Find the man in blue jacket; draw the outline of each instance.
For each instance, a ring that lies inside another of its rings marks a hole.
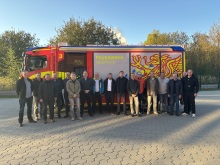
[[[181,80],[177,79],[177,75],[175,72],[173,75],[173,79],[172,79],[169,81],[167,90],[168,92],[168,97],[170,97],[170,115],[173,115],[174,111],[174,102],[176,105],[176,116],[179,116],[179,99],[181,99],[182,93],[182,85]]]
[[[101,114],[103,113],[102,108],[102,95],[104,91],[104,86],[103,81],[100,77],[99,79],[99,74],[100,73],[96,72],[94,78],[93,77],[94,81],[95,85],[94,84],[93,92],[94,96],[93,97],[93,114],[95,114],[96,108],[96,102],[98,99],[99,109],[99,113]]]

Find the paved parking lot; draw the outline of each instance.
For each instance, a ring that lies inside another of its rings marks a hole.
[[[146,165],[151,164],[155,165],[168,164],[166,165],[175,164],[216,165],[220,164],[220,91],[200,92],[196,101],[197,107],[197,115],[195,119],[190,116],[182,117],[170,116],[166,114],[145,116],[140,118],[121,115],[120,116],[110,115],[97,115],[92,118],[85,116],[83,121],[72,121],[69,119],[61,119],[55,118],[56,122],[45,125],[41,119],[35,124],[27,122],[27,117],[24,118],[24,127],[20,128],[18,124],[18,99],[0,99],[0,165],[34,164],[38,165],[43,164],[49,164],[54,165],[58,164],[67,165],[71,164],[104,165],[114,164],[115,165],[125,164],[136,165]]]

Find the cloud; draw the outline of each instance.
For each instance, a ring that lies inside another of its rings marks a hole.
[[[127,41],[125,37],[124,37],[122,32],[119,28],[115,27],[111,29],[113,30],[112,31],[116,34],[116,36],[119,40],[122,46],[123,45],[127,45]]]

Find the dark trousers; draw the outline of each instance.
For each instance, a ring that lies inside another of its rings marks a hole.
[[[55,101],[57,101],[58,115],[59,116],[61,116],[61,112],[62,98],[62,93],[59,93],[57,96],[57,100]]]
[[[96,109],[96,103],[98,99],[99,109],[99,113],[102,113],[102,94],[101,96],[100,92],[95,92],[93,98],[93,113],[95,113]]]
[[[70,107],[69,104],[68,92],[66,91],[64,91],[64,96],[65,106],[66,112],[66,116],[69,116]]]
[[[49,115],[50,117],[48,118],[53,119],[54,117],[54,100],[43,100],[43,117],[45,122],[47,119],[47,106],[49,106]]]
[[[189,114],[191,110],[193,114],[194,112],[195,114],[195,97],[193,92],[189,93],[184,93],[183,98],[184,96],[184,103],[185,109],[184,107],[184,112],[188,114]]]
[[[81,107],[80,112],[81,118],[83,116],[84,112],[84,107],[85,101],[87,101],[88,107],[88,111],[89,115],[93,115],[91,107],[91,105],[93,94],[91,92],[87,93],[82,92],[80,95]]]
[[[143,101],[143,93],[139,94],[138,93],[138,97],[139,107],[139,112],[142,113],[143,113],[142,103]]]
[[[114,93],[110,91],[108,91],[105,93],[106,103],[106,108],[108,113],[109,113],[113,112],[114,100]]]
[[[20,98],[19,101],[20,106],[19,113],[19,117],[18,122],[21,123],[23,122],[23,118],[24,114],[25,103],[27,103],[27,116],[29,121],[33,120],[32,115],[32,109],[33,97],[29,97],[31,98]]]
[[[126,113],[126,94],[124,93],[117,93],[117,113],[121,112],[120,111],[120,100],[122,97],[123,105],[123,112]]]

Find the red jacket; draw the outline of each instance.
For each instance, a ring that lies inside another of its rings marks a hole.
[[[144,92],[144,88],[145,82],[143,78],[140,78],[140,79],[137,77],[134,78],[139,82],[140,86],[139,94],[142,94]]]

